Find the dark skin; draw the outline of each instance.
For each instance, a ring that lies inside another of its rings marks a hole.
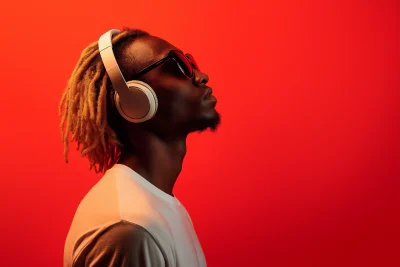
[[[201,132],[207,129],[216,130],[220,122],[220,117],[215,108],[216,100],[213,96],[204,98],[206,91],[210,88],[206,85],[210,78],[203,72],[196,70],[192,79],[188,78],[182,73],[174,60],[168,60],[163,64],[138,78],[136,78],[149,84],[155,92],[159,102],[158,111],[152,119],[142,123],[131,123],[124,120],[123,125],[126,130],[129,141],[118,162],[127,166],[134,170],[158,188],[173,197],[173,187],[182,169],[182,165],[186,152],[186,139],[189,134],[197,131]],[[124,56],[133,57],[135,64],[128,66],[121,66],[122,71],[127,74],[127,78],[147,66],[166,56],[170,50],[179,49],[161,38],[153,36],[145,36],[135,40],[124,52]],[[135,147],[134,151],[128,147]]]

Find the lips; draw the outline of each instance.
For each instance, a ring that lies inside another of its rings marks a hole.
[[[204,97],[203,95],[203,99],[205,99],[209,97],[210,95],[211,97],[212,91],[213,93],[212,88],[208,88],[205,92]]]

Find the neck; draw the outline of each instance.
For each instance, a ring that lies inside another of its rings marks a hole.
[[[134,144],[135,150],[134,152],[127,150],[123,152],[118,162],[131,168],[158,188],[173,197],[173,187],[182,169],[183,160],[186,153],[186,136],[179,138],[162,139],[158,136],[150,133],[147,133],[140,136],[137,140],[141,141]]]

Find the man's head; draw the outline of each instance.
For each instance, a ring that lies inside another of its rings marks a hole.
[[[137,77],[138,72],[168,55],[171,50],[179,49],[166,41],[139,30],[124,29],[121,33],[113,36],[113,51],[125,80],[140,80],[150,85],[156,94],[159,102],[157,114],[151,119],[145,122],[136,124],[127,121],[119,115],[113,102],[113,87],[102,63],[97,46],[97,42],[92,43],[83,51],[80,59],[70,79],[60,104],[60,114],[64,106],[61,124],[61,128],[65,150],[65,160],[67,161],[69,132],[73,133],[71,141],[76,141],[81,149],[82,156],[88,157],[96,172],[105,171],[117,161],[123,147],[134,147],[136,141],[132,136],[138,137],[135,133],[154,134],[167,141],[170,139],[183,138],[192,132],[203,131],[207,129],[216,130],[220,122],[220,117],[215,108],[215,98],[207,96],[211,91],[207,84],[209,79],[207,75],[199,70],[194,68],[193,78],[186,77],[175,60],[167,60],[162,64]]]

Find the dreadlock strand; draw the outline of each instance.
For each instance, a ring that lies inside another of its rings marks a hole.
[[[107,90],[106,86],[107,82],[107,75],[104,75],[103,78],[99,96],[97,109],[96,124],[99,126],[101,126],[102,120],[105,116],[105,112],[106,104],[105,106],[106,101],[107,93],[106,95]]]
[[[67,91],[64,91],[62,95],[58,110],[59,112],[59,117],[62,113],[62,109],[64,105],[67,93]]]
[[[99,137],[98,135],[95,135],[93,143],[89,146],[88,147],[88,143],[85,144],[85,148],[84,149],[82,148],[81,154],[84,156],[88,153],[90,152],[98,145]],[[89,156],[90,158],[90,155]]]
[[[82,129],[83,129],[83,125],[86,124],[89,119],[88,110],[88,106],[89,106],[91,102],[88,97],[90,92],[95,90],[97,89],[93,87],[89,85],[90,86],[86,86],[84,93],[84,98],[85,100],[82,107],[81,106],[82,114],[79,126],[80,132],[84,133]],[[90,71],[88,71],[88,80],[95,80],[95,81],[100,77],[95,70],[92,69],[95,67],[91,67]],[[93,82],[89,83],[92,84],[92,83]],[[92,73],[95,72],[94,74]]]

